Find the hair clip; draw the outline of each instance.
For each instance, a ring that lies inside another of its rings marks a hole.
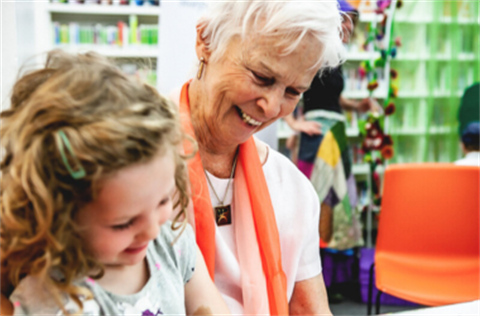
[[[63,130],[58,130],[56,139],[57,143],[57,146],[59,150],[61,157],[66,168],[74,179],[79,179],[83,178],[86,174],[85,170],[78,160],[66,135]],[[75,162],[78,170],[75,171],[70,165],[64,151],[64,146],[66,147]]]

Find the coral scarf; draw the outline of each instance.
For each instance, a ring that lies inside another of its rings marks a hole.
[[[282,315],[288,315],[287,284],[285,274],[282,269],[280,244],[278,230],[271,200],[259,157],[253,137],[240,145],[237,167],[235,172],[233,201],[234,207],[235,234],[242,279],[242,286],[244,313],[252,315],[259,314]],[[206,179],[199,152],[193,158],[189,160],[188,165],[195,219],[195,226],[197,243],[205,259],[211,277],[214,278],[215,264],[215,222]],[[180,99],[180,111],[183,128],[188,135],[195,138],[193,127],[191,122],[188,92],[189,81],[182,88]],[[191,152],[191,145],[185,141],[184,146],[185,152]]]

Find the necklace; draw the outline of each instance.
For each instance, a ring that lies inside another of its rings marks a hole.
[[[214,211],[217,225],[220,226],[227,225],[231,224],[231,205],[225,205],[224,201],[227,195],[234,173],[236,166],[238,154],[238,149],[235,155],[231,173],[230,177],[228,181],[226,189],[222,200],[219,198],[206,171],[205,172],[206,177],[215,196],[220,205],[216,207],[214,207]]]

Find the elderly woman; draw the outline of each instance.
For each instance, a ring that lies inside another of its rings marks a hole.
[[[319,240],[318,232],[319,208],[318,198],[311,184],[289,160],[251,136],[278,119],[290,114],[320,68],[338,66],[343,52],[341,37],[341,17],[335,1],[268,2],[258,1],[228,1],[215,4],[197,24],[196,53],[199,59],[198,76],[184,85],[180,97],[180,109],[184,127],[187,133],[198,141],[199,151],[189,164],[197,242],[204,256],[211,275],[233,314],[330,314],[323,281],[318,250]]]
[[[310,183],[289,160],[252,137],[254,133],[292,112],[301,94],[307,90],[318,70],[327,66],[334,67],[340,63],[343,50],[341,39],[341,17],[335,1],[291,1],[287,2],[235,1],[217,2],[198,23],[196,47],[199,64],[197,77],[183,86],[180,98],[180,109],[185,131],[198,141],[199,149],[196,155],[189,163],[194,218],[197,240],[211,275],[233,314],[331,314],[322,277],[318,250],[319,238],[317,228],[320,208],[317,196]],[[2,306],[7,312],[8,306],[2,296]],[[189,143],[185,142],[185,151],[190,152]]]

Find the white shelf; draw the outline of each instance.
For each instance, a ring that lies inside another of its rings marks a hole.
[[[67,51],[71,53],[83,53],[89,51],[94,51],[100,54],[108,57],[119,58],[158,58],[159,54],[159,50],[158,47],[143,47],[141,46],[124,48],[118,47],[113,47],[97,45],[60,45],[54,47]]]
[[[430,96],[427,92],[413,91],[404,91],[400,90],[398,94],[398,98],[426,98]],[[444,91],[437,91],[433,92],[433,97],[437,98],[441,98],[450,97],[450,92]],[[464,94],[463,93],[462,91],[459,91],[452,96],[456,97],[460,97]]]
[[[417,91],[405,91],[400,90],[398,93],[397,97],[400,98],[423,98],[428,97],[428,94],[422,91],[423,92]]]
[[[397,56],[393,59],[393,61],[397,60],[414,61],[423,61],[428,60],[431,58],[429,56],[425,54],[413,53],[405,53],[400,51]]]
[[[378,52],[373,52],[357,51],[351,52],[353,51],[348,51],[346,56],[346,60],[349,61],[362,61],[378,59],[380,57],[380,53]]]
[[[47,10],[52,13],[78,14],[82,14],[87,15],[87,14],[106,15],[132,15],[155,16],[160,16],[160,6],[148,6],[120,5],[98,5],[92,4],[88,5],[82,4],[48,4]]]
[[[474,18],[470,18],[460,17],[457,19],[457,23],[460,24],[477,24],[480,22]],[[440,23],[448,24],[452,24],[453,23],[453,19],[450,17],[441,17],[439,20]]]
[[[414,136],[415,136],[426,133],[424,129],[416,128],[402,128],[400,129],[392,129],[390,132],[391,135]]]
[[[447,134],[451,133],[452,129],[451,127],[447,126],[433,126],[429,128],[430,134]]]
[[[458,56],[458,60],[465,61],[474,61],[475,59],[475,53],[459,53]]]
[[[360,135],[359,130],[357,127],[347,127],[346,132],[347,137],[358,137]]]
[[[352,167],[352,173],[355,175],[366,175],[370,174],[370,168],[369,164],[365,163],[361,164],[353,164]]]
[[[367,90],[345,90],[344,92],[343,90],[342,96],[349,99],[363,99],[369,96],[369,91]]]
[[[296,133],[287,125],[288,124],[282,122],[281,124],[278,124],[277,134],[277,138],[280,139],[286,139]],[[351,127],[347,127],[346,133],[347,137],[357,137],[359,136],[359,132],[358,128]]]
[[[432,23],[434,18],[430,17],[422,16],[417,17],[407,16],[402,16],[400,17],[395,17],[394,22],[420,24]],[[460,24],[477,24],[480,22],[474,18],[458,18],[457,23]],[[438,21],[439,22],[443,24],[452,24],[454,20],[450,17],[440,17]]]
[[[431,60],[444,61],[448,61],[453,60],[452,56],[448,54],[449,55],[443,54],[438,54],[433,58],[432,58],[425,54],[411,53],[405,53],[399,52],[399,53],[394,60],[403,61],[424,61]],[[456,59],[456,60],[463,61],[474,61],[475,59],[475,54],[473,53],[459,53]]]
[[[368,97],[369,95],[369,91],[367,90],[346,90],[342,92],[342,96],[346,98],[353,99],[363,99]],[[381,99],[386,97],[386,92],[380,89],[376,89],[373,93],[373,97],[375,98],[379,98]]]
[[[434,91],[433,96],[437,98],[441,98],[450,97],[451,95],[449,91]],[[453,93],[453,96],[456,97],[461,97],[463,95],[463,91],[458,91],[457,93]]]
[[[380,23],[383,19],[383,15],[380,15],[373,12],[367,12],[369,13],[362,12],[360,15],[359,21],[362,22],[368,23],[375,22]]]
[[[417,16],[419,17],[411,16],[399,16],[397,15],[394,19],[394,23],[399,23],[397,22],[404,23],[414,23],[412,24],[419,23],[430,23],[433,21],[431,17],[423,16]]]
[[[425,128],[402,128],[400,129],[396,129],[389,132],[393,135],[412,136],[416,136],[421,135],[426,133]],[[429,134],[448,134],[452,131],[451,127],[447,126],[431,126],[429,129]]]

